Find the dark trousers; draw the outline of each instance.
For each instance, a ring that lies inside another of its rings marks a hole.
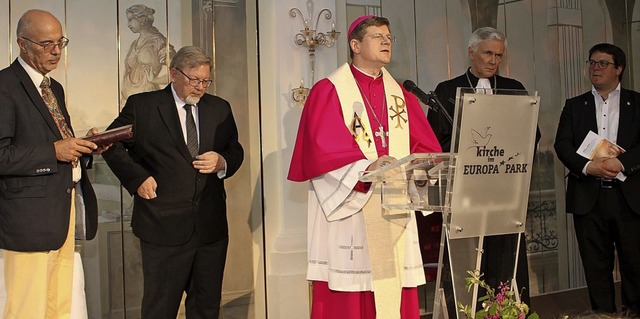
[[[191,240],[184,245],[174,246],[158,245],[140,240],[144,281],[144,290],[142,304],[142,319],[176,319],[183,293],[187,293],[185,305],[187,319],[218,319],[220,310],[222,283],[228,243],[228,238],[212,243],[200,243],[199,238],[195,233]]]
[[[615,253],[617,251],[620,268],[622,293],[622,304],[624,309],[640,315],[640,216],[632,211],[625,200],[620,187],[607,189],[601,187],[596,205],[592,211],[585,215],[574,215],[574,226],[585,273],[592,309],[597,312],[616,313],[614,282],[613,276]]]
[[[485,282],[490,286],[497,291],[499,284],[505,282],[511,286],[510,280],[513,276],[517,257],[517,269],[515,277],[520,295],[521,301],[530,306],[530,287],[528,269],[528,261],[527,256],[525,234],[508,234],[504,235],[485,236],[483,247],[484,253],[480,270],[484,275]],[[520,241],[520,245],[518,248],[518,236],[521,236]],[[519,247],[518,255],[516,257],[516,251]]]

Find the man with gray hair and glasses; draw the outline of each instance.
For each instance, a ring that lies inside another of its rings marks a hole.
[[[238,133],[230,105],[225,99],[205,93],[212,82],[210,75],[212,60],[201,48],[189,46],[179,50],[171,61],[170,68],[171,83],[163,89],[130,96],[120,114],[108,128],[113,128],[133,124],[134,137],[115,144],[102,156],[124,187],[135,198],[131,225],[133,232],[140,240],[144,281],[142,319],[176,319],[183,293],[187,294],[185,305],[187,319],[203,318],[218,319],[220,310],[222,283],[228,244],[228,233],[226,199],[224,180],[237,172],[243,160],[243,149],[238,140]]]

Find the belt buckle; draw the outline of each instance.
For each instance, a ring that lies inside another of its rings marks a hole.
[[[614,182],[610,180],[602,180],[601,178],[600,183],[600,187],[606,189],[611,189],[615,186],[613,184]]]

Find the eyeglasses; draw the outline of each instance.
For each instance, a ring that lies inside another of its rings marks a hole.
[[[189,84],[194,87],[196,87],[200,84],[202,84],[204,88],[208,88],[212,83],[212,80],[210,79],[205,80],[201,80],[194,78],[192,78],[185,74],[181,69],[177,68],[174,68],[177,70],[189,80]]]
[[[603,69],[608,67],[610,65],[616,65],[614,64],[616,63],[603,60],[597,61],[591,60],[587,60],[586,63],[589,66],[587,67],[593,68],[597,65],[601,68]]]
[[[392,43],[396,41],[396,37],[390,34],[388,35],[384,35],[380,33],[374,33],[376,34],[366,35],[365,36],[377,41],[387,41]]]
[[[63,36],[57,42],[49,41],[37,42],[25,37],[20,37],[24,40],[26,40],[34,44],[41,46],[46,53],[51,52],[56,46],[61,50],[65,48],[68,44],[69,43],[69,39]]]

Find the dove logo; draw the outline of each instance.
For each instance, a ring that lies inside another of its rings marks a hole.
[[[492,127],[485,127],[484,132],[485,133],[480,133],[478,130],[472,129],[471,130],[472,143],[476,145],[474,146],[480,147],[488,145],[488,144],[492,137],[492,134],[488,133],[491,128]]]

